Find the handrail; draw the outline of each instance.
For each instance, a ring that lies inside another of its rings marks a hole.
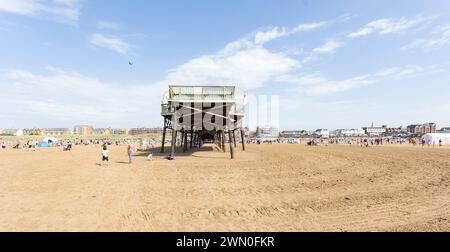
[[[193,86],[180,86],[170,85],[169,88],[169,99],[172,100],[201,100],[199,101],[206,100],[235,100],[235,92],[236,90],[234,86],[203,86],[199,85]]]
[[[234,114],[245,114],[245,105],[241,104],[235,104],[231,109],[231,111],[230,112]],[[170,104],[161,104],[161,114],[169,114],[173,113],[172,109],[170,106]]]

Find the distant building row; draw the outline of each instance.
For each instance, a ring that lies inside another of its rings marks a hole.
[[[155,134],[159,134],[163,133],[161,128],[141,128],[123,129],[101,128],[93,128],[92,126],[88,126],[84,125],[86,126],[75,126],[74,129],[74,134],[77,135],[129,135],[133,136],[136,135]]]
[[[378,127],[373,125],[369,127],[365,127],[356,129],[340,129],[332,131],[325,129],[319,129],[315,131],[298,130],[296,131],[284,131],[280,133],[280,137],[289,138],[303,137],[312,136],[318,136],[326,138],[331,136],[342,137],[375,136],[398,135],[415,134],[442,133],[450,133],[450,127],[443,128],[440,130],[436,130],[437,127],[435,123],[428,123],[424,124],[419,124],[407,126],[406,128],[400,127],[389,127],[385,125]]]
[[[93,126],[85,125],[80,125],[74,127],[73,131],[67,128],[58,128],[26,129],[0,129],[0,135],[7,136],[31,136],[35,135],[44,136],[58,136],[77,135],[81,136],[102,135],[128,135],[135,136],[133,135],[156,134],[161,134],[162,129],[158,128],[140,128],[124,129],[102,128],[94,128]]]

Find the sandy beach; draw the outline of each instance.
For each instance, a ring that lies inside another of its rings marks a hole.
[[[60,148],[44,149],[36,151],[14,150],[0,151],[0,231],[450,231],[450,148],[439,149],[397,146],[365,148],[354,146],[309,147],[302,145],[275,144],[271,145],[250,145],[245,153],[237,148],[235,160],[229,160],[229,153],[220,152],[212,146],[207,146],[191,155],[179,155],[176,161],[166,161],[158,154],[153,161],[146,161],[146,153],[136,153],[133,165],[127,165],[126,149],[122,147],[111,147],[109,165],[101,165],[101,148],[76,146],[72,152],[62,152]]]

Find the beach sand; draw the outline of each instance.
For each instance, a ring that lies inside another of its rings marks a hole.
[[[228,150],[225,154],[208,145],[202,150],[189,155],[178,156],[176,161],[167,161],[158,155],[154,161],[146,161],[146,154],[135,156],[133,165],[127,165],[126,147],[112,147],[110,151],[111,160],[108,166],[101,166],[101,148],[75,146],[73,152],[63,152],[59,149],[44,149],[37,151],[14,150],[0,151],[0,231],[450,231],[450,149],[438,149],[415,147],[383,147],[363,148],[356,146],[309,147],[302,145],[275,144],[271,145],[250,145],[245,153],[238,146],[235,160],[230,160]]]

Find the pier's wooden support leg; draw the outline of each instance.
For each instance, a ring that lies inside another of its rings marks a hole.
[[[192,149],[193,145],[193,129],[191,129],[190,136],[190,149]]]
[[[182,129],[180,132],[180,141],[179,142],[180,148],[183,148],[184,136],[184,132]],[[178,138],[177,141],[178,143]]]
[[[194,132],[194,147],[196,147],[198,143],[198,132]]]
[[[245,141],[244,132],[242,128],[240,130],[241,136],[242,146],[242,150],[245,151]]]
[[[219,135],[216,131],[216,134],[214,136],[214,141],[220,148],[219,139]]]
[[[172,138],[171,153],[170,155],[172,158],[175,157],[176,144],[177,140],[177,133],[175,125],[177,124],[174,124],[174,126],[172,130]]]
[[[172,119],[172,139],[171,150],[170,157],[174,158],[175,156],[176,147],[177,139],[177,128],[178,122],[177,113],[175,112]]]
[[[231,159],[234,159],[234,146],[232,137],[233,133],[231,129],[231,125],[229,117],[228,120],[228,136],[230,151]]]
[[[164,153],[165,149],[165,144],[166,134],[167,128],[165,125],[163,129],[162,140],[162,142],[161,151],[159,152]]]
[[[232,131],[233,140],[234,148],[236,148],[237,147],[236,143],[236,139],[235,130]]]
[[[224,152],[226,152],[225,138],[225,134],[223,129],[221,132],[222,146],[223,153]]]
[[[188,146],[187,148],[188,143],[187,136],[188,136],[188,132],[186,130],[184,133],[184,139],[182,140],[184,143],[183,147],[183,151],[184,153],[188,151],[187,150]]]

